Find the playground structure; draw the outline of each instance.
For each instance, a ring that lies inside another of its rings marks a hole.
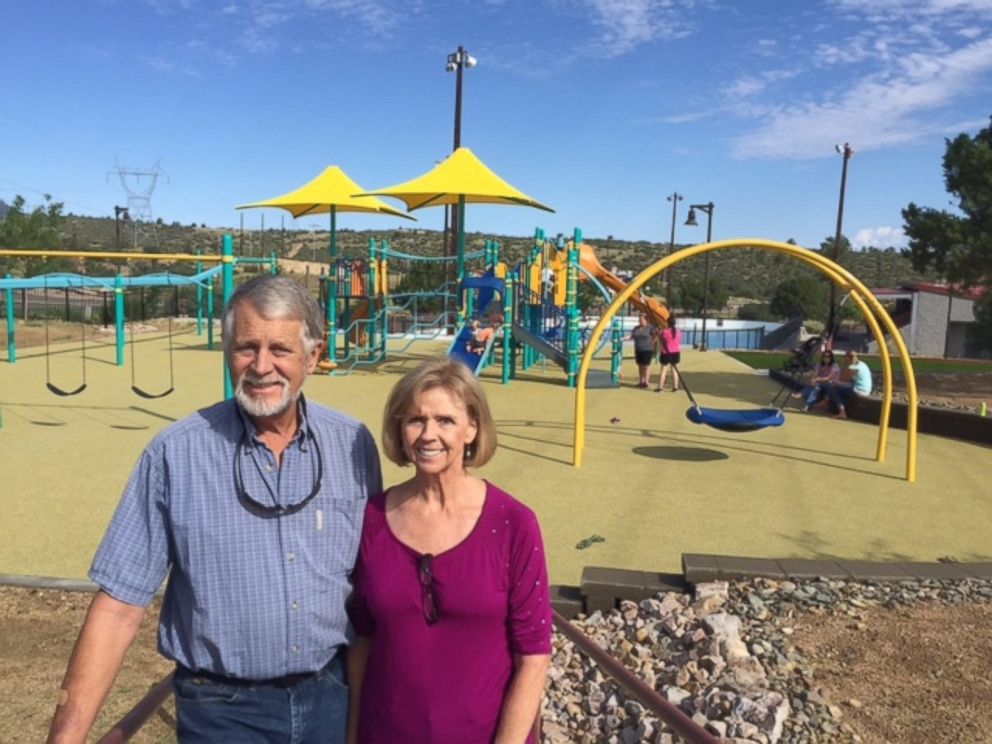
[[[573,453],[573,466],[580,467],[582,463],[582,452],[585,442],[585,427],[586,389],[592,357],[591,350],[621,306],[654,276],[676,264],[697,255],[721,249],[738,248],[751,248],[775,251],[798,259],[821,272],[847,292],[862,314],[879,344],[883,370],[883,398],[875,456],[877,462],[884,462],[892,404],[892,366],[889,352],[884,342],[882,327],[889,333],[898,351],[906,380],[907,394],[907,447],[905,479],[912,483],[916,477],[917,417],[918,400],[911,358],[896,325],[879,301],[864,284],[843,267],[820,255],[792,245],[760,239],[739,239],[708,243],[681,250],[658,261],[644,269],[614,300],[597,324],[580,366],[575,402]]]
[[[449,279],[446,264],[454,261],[451,257],[409,254],[392,249],[387,240],[369,239],[368,258],[335,258],[319,279],[319,295],[327,323],[327,336],[321,369],[336,375],[345,375],[356,369],[383,363],[387,358],[387,336],[402,337],[405,341],[388,349],[392,353],[402,352],[414,339],[439,338],[455,327],[460,304],[456,281]],[[464,255],[466,262],[476,263],[478,273],[505,274],[505,267],[499,263],[499,243],[487,240],[484,250]],[[418,267],[428,267],[421,272],[439,283],[426,287],[410,286],[409,278],[418,274]],[[473,297],[467,297],[470,309]]]
[[[600,264],[593,247],[583,242],[581,230],[576,229],[570,241],[546,239],[544,231],[538,228],[529,255],[511,269],[500,258],[500,246],[495,240],[487,241],[482,251],[464,254],[457,267],[458,282],[452,282],[445,267],[436,278],[438,286],[431,290],[405,288],[402,279],[418,265],[441,265],[457,260],[453,257],[413,255],[391,249],[387,241],[369,240],[369,259],[336,259],[320,280],[320,295],[329,329],[322,370],[338,375],[384,362],[389,354],[405,350],[415,338],[437,338],[447,333],[453,335],[447,353],[468,365],[476,375],[498,360],[503,384],[510,383],[519,369],[528,370],[543,358],[563,369],[570,387],[575,385],[579,362],[589,336],[588,322],[583,326],[578,300],[579,282],[590,282],[606,304],[627,285]],[[612,386],[618,384],[623,338],[619,324],[614,325],[611,336],[609,372],[597,375],[597,385]],[[655,325],[664,326],[669,316],[664,304],[639,292],[630,298],[630,305],[647,314]],[[485,346],[477,352],[467,350],[476,323],[502,333],[491,333]],[[403,338],[402,345],[386,346],[389,338]],[[395,269],[398,262],[405,262],[407,269]]]

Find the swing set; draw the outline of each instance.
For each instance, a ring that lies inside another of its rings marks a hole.
[[[49,290],[62,289],[66,292],[66,305],[68,318],[68,292],[95,289],[114,296],[116,336],[116,366],[124,366],[124,346],[130,340],[131,388],[133,393],[145,399],[158,399],[170,395],[175,389],[173,316],[179,313],[179,291],[182,286],[195,286],[197,302],[197,334],[201,335],[203,326],[202,295],[206,290],[208,348],[213,348],[214,278],[221,275],[225,305],[233,291],[233,268],[237,260],[233,254],[233,236],[225,235],[222,241],[222,252],[215,255],[144,253],[16,250],[0,250],[0,257],[45,257],[56,254],[60,257],[116,261],[144,260],[170,262],[196,262],[196,274],[188,276],[167,272],[141,276],[94,277],[72,274],[49,274],[28,278],[15,278],[9,275],[0,280],[0,289],[6,292],[6,314],[9,363],[16,363],[15,322],[13,294],[16,290],[44,289],[45,306],[44,322],[45,338],[46,389],[61,397],[76,396],[86,390],[86,320],[82,312],[80,322],[80,346],[81,382],[75,387],[59,385],[53,380],[50,359],[52,355],[48,310]],[[168,386],[158,391],[152,391],[138,383],[134,319],[126,319],[124,296],[127,289],[138,289],[142,292],[149,287],[172,288],[171,309],[166,313],[169,367]],[[233,387],[225,364],[224,375],[225,398],[233,396]],[[205,263],[217,264],[209,269],[202,268]]]
[[[883,396],[875,458],[877,462],[884,462],[892,404],[892,363],[883,333],[883,327],[889,334],[898,351],[905,375],[907,392],[907,447],[905,479],[910,482],[915,481],[916,470],[918,402],[915,379],[909,352],[896,326],[879,301],[863,283],[840,265],[816,253],[790,244],[760,239],[737,239],[703,244],[681,250],[656,262],[645,269],[618,294],[597,324],[581,361],[576,392],[573,451],[573,465],[580,468],[585,444],[586,390],[593,350],[614,316],[635,293],[655,276],[681,261],[716,250],[735,248],[770,250],[796,258],[819,271],[848,292],[851,299],[859,309],[879,345],[883,376]],[[682,376],[692,406],[685,414],[694,423],[729,432],[749,432],[768,427],[782,425],[785,419],[781,408],[738,409],[702,407],[695,399],[685,384]]]

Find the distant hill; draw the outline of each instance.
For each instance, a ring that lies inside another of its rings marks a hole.
[[[784,255],[761,251],[734,250],[711,253],[711,277],[722,283],[730,295],[765,300],[769,298],[779,282],[790,277],[813,272],[801,263]],[[327,260],[329,233],[274,229],[233,231],[237,254],[259,256],[275,252],[281,257],[313,261]],[[416,255],[438,255],[442,253],[441,231],[419,228],[404,228],[384,231],[359,231],[344,229],[337,233],[341,256],[367,257],[369,239],[388,240],[392,249]],[[139,226],[138,250],[169,252],[217,251],[224,230],[202,226],[159,223]],[[849,253],[846,262],[847,267],[870,287],[891,287],[907,281],[938,279],[935,275],[915,273],[908,259],[895,249],[871,250]],[[586,236],[586,242],[594,246],[601,262],[606,268],[638,272],[668,253],[668,243],[616,240],[611,237]],[[119,245],[113,218],[94,218],[68,215],[63,226],[63,249],[115,251]],[[525,258],[533,244],[531,238],[470,233],[467,237],[467,251],[481,250],[487,239],[494,238],[500,243],[503,258],[511,265]],[[696,257],[675,266],[671,281],[676,288],[684,277],[702,278],[704,258]],[[121,230],[119,250],[135,250],[134,232],[126,223]],[[661,295],[663,285],[661,277],[656,277],[648,288],[651,293]]]

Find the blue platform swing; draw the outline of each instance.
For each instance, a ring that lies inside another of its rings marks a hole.
[[[741,433],[753,431],[768,427],[780,426],[785,423],[785,417],[781,408],[772,406],[754,409],[722,409],[703,407],[696,401],[687,383],[684,375],[677,365],[672,365],[678,372],[681,384],[692,404],[686,411],[686,416],[691,422],[731,433]]]

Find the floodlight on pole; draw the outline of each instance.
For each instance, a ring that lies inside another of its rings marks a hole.
[[[463,76],[463,70],[477,65],[478,60],[470,54],[463,46],[459,46],[457,50],[447,56],[446,71],[456,73],[453,151],[457,150],[461,145],[462,92]],[[457,235],[458,245],[451,253],[457,255],[457,264],[456,268],[457,280],[460,282],[464,275],[464,242],[463,222],[464,198],[461,198],[457,208],[451,210],[450,229],[453,240]]]
[[[832,258],[835,263],[839,263],[843,220],[848,163],[854,152],[849,143],[845,142],[843,146],[835,144],[835,150],[843,159],[836,227],[832,254]],[[829,313],[827,328],[827,344],[832,347],[833,338],[836,322],[837,307],[836,300],[836,285],[832,280],[830,284]]]
[[[704,254],[704,274],[702,320],[701,337],[699,347],[700,351],[706,351],[708,347],[707,336],[708,297],[710,273],[709,252]],[[691,205],[685,225],[690,226],[698,226],[695,213],[697,209],[707,214],[707,228],[706,243],[712,242],[712,218],[714,207],[713,201],[703,204],[695,204]]]

